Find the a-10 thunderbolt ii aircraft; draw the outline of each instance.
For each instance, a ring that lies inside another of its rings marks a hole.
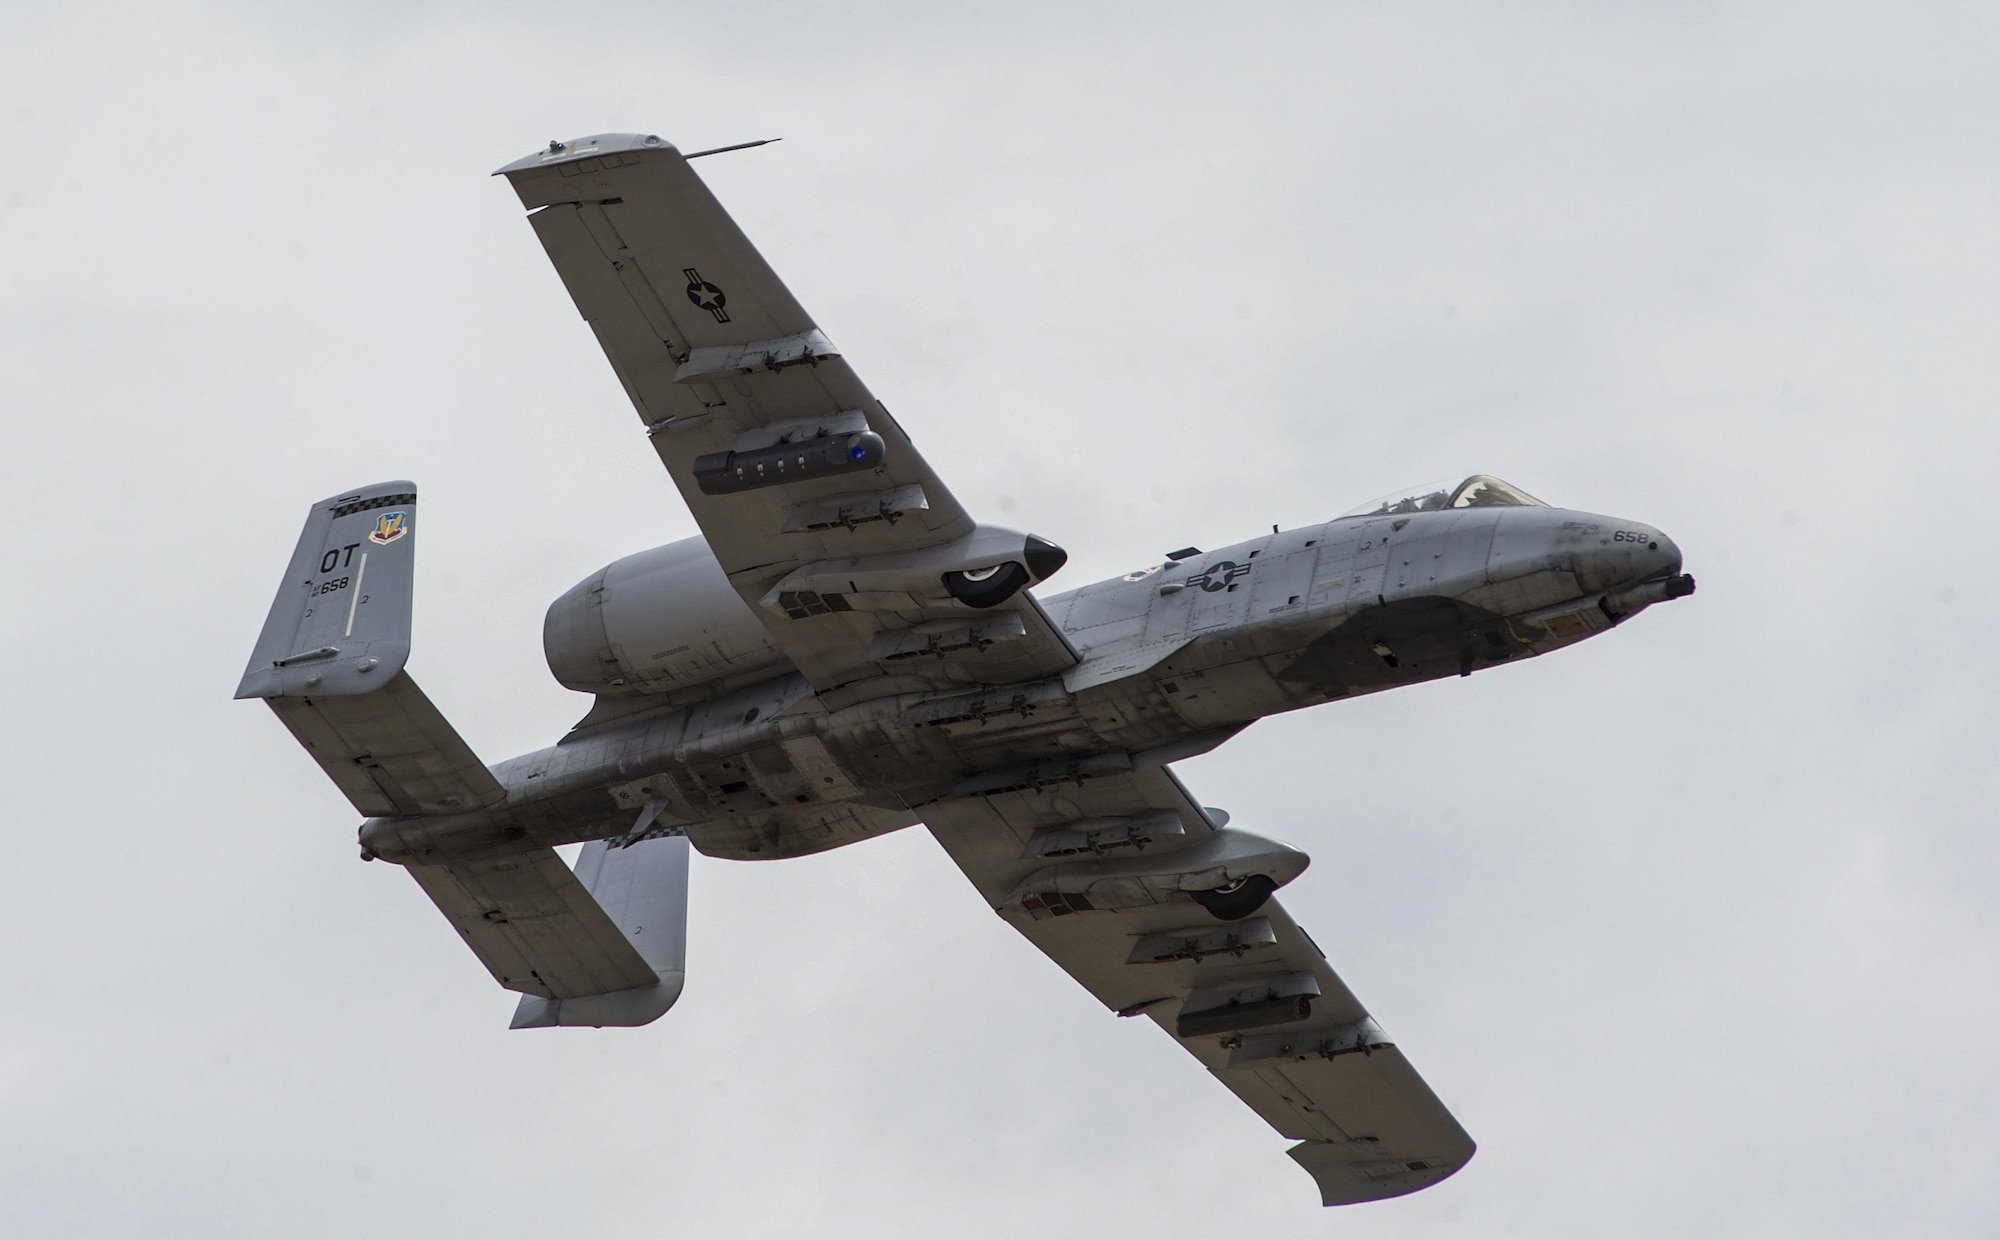
[[[487,767],[406,674],[418,507],[412,483],[369,486],[315,504],[237,695],[264,698],[363,815],[362,856],[403,865],[503,987],[522,993],[514,1026],[641,1025],[664,1014],[682,991],[688,846],[714,857],[760,861],[815,853],[923,823],[997,913],[1117,1015],[1150,1019],[1285,1137],[1329,1205],[1392,1197],[1436,1183],[1466,1164],[1475,1145],[1272,894],[1306,870],[1307,855],[1200,805],[1169,764],[1213,749],[1261,716],[1517,661],[1581,641],[1694,588],[1673,541],[1646,522],[1554,508],[1489,475],[1400,494],[1319,525],[1261,535],[1042,599],[1031,594],[1067,557],[1049,540],[983,523],[961,505],[671,144],[654,135],[605,134],[551,146],[500,169],[637,410],[645,434],[704,535],[637,553],[595,571],[550,606],[543,637],[551,672],[596,703],[556,746]],[[587,841],[574,872],[553,849]]]

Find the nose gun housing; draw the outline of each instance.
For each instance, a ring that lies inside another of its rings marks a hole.
[[[1317,600],[1309,640],[1276,674],[1281,681],[1306,684],[1316,694],[1339,697],[1473,671],[1556,649],[1607,629],[1645,607],[1693,592],[1694,582],[1681,573],[1681,550],[1665,533],[1645,523],[1580,511],[1537,507],[1497,507],[1382,515],[1357,526],[1343,520],[1326,527],[1328,544],[1342,548],[1335,563],[1320,562],[1316,576],[1345,593]]]
[[[1620,595],[1642,584],[1680,576],[1683,556],[1674,541],[1654,526],[1628,519],[1562,509],[1521,509],[1496,512],[1485,582],[1464,594],[1465,601],[1505,616],[1519,616],[1595,596]],[[1691,585],[1678,594],[1659,590],[1646,595],[1647,603],[1692,593]],[[1634,594],[1630,612],[1644,605]]]

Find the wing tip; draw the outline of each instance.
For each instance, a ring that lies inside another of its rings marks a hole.
[[[1305,1141],[1288,1150],[1288,1155],[1313,1177],[1321,1192],[1323,1206],[1329,1207],[1399,1197],[1428,1188],[1459,1172],[1476,1152],[1476,1145],[1466,1136],[1461,1149],[1412,1157],[1381,1156],[1372,1150],[1357,1156],[1356,1142]]]
[[[678,1000],[684,987],[684,971],[663,971],[655,984],[620,991],[558,999],[522,995],[510,1024],[509,1029],[568,1027],[636,1027],[649,1024],[663,1016]]]
[[[670,142],[656,134],[620,133],[603,133],[576,138],[568,141],[553,140],[544,148],[496,169],[492,176],[505,175],[512,179],[522,174],[545,168],[554,167],[626,152],[661,151],[679,154],[678,149]]]

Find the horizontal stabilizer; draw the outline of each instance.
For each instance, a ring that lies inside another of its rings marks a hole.
[[[504,988],[547,999],[564,1000],[653,987],[663,979],[552,848],[538,848],[445,865],[411,865],[406,868]]]
[[[268,699],[271,708],[361,814],[372,816],[444,815],[472,810],[504,800],[504,789],[408,674],[399,672],[369,695]]]
[[[587,845],[578,860],[575,875],[659,978],[652,984],[605,993],[562,998],[522,997],[512,1021],[511,1028],[567,1026],[641,1026],[661,1017],[678,998],[684,985],[687,900],[690,848],[684,835],[650,839],[617,850],[600,841]]]

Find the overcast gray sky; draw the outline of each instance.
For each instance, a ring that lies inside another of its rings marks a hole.
[[[9,983],[0,1002],[0,1230],[13,1237],[1452,1235],[1534,1237],[1992,1235],[2000,1226],[1994,703],[2000,692],[1993,531],[2000,27],[1984,5],[1632,5],[685,5],[9,5],[0,37],[0,480],[15,512],[0,618]],[[1316,857],[1285,901],[1482,1146],[1459,1176],[1413,1198],[1325,1213],[1279,1138],[1154,1029],[1116,1020],[994,917],[921,830],[804,861],[695,864],[687,994],[642,1031],[506,1031],[511,1005],[404,874],[355,860],[354,813],[265,709],[229,698],[309,503],[378,478],[416,478],[427,500],[413,673],[488,761],[548,744],[588,705],[552,682],[539,654],[545,604],[606,560],[695,530],[495,167],[560,136],[657,131],[689,149],[778,135],[784,143],[698,165],[730,210],[973,511],[1066,545],[1062,588],[1338,511],[1404,482],[1489,470],[1555,503],[1657,522],[1682,544],[1701,593],[1557,657],[1271,720],[1180,771],[1204,800]]]

